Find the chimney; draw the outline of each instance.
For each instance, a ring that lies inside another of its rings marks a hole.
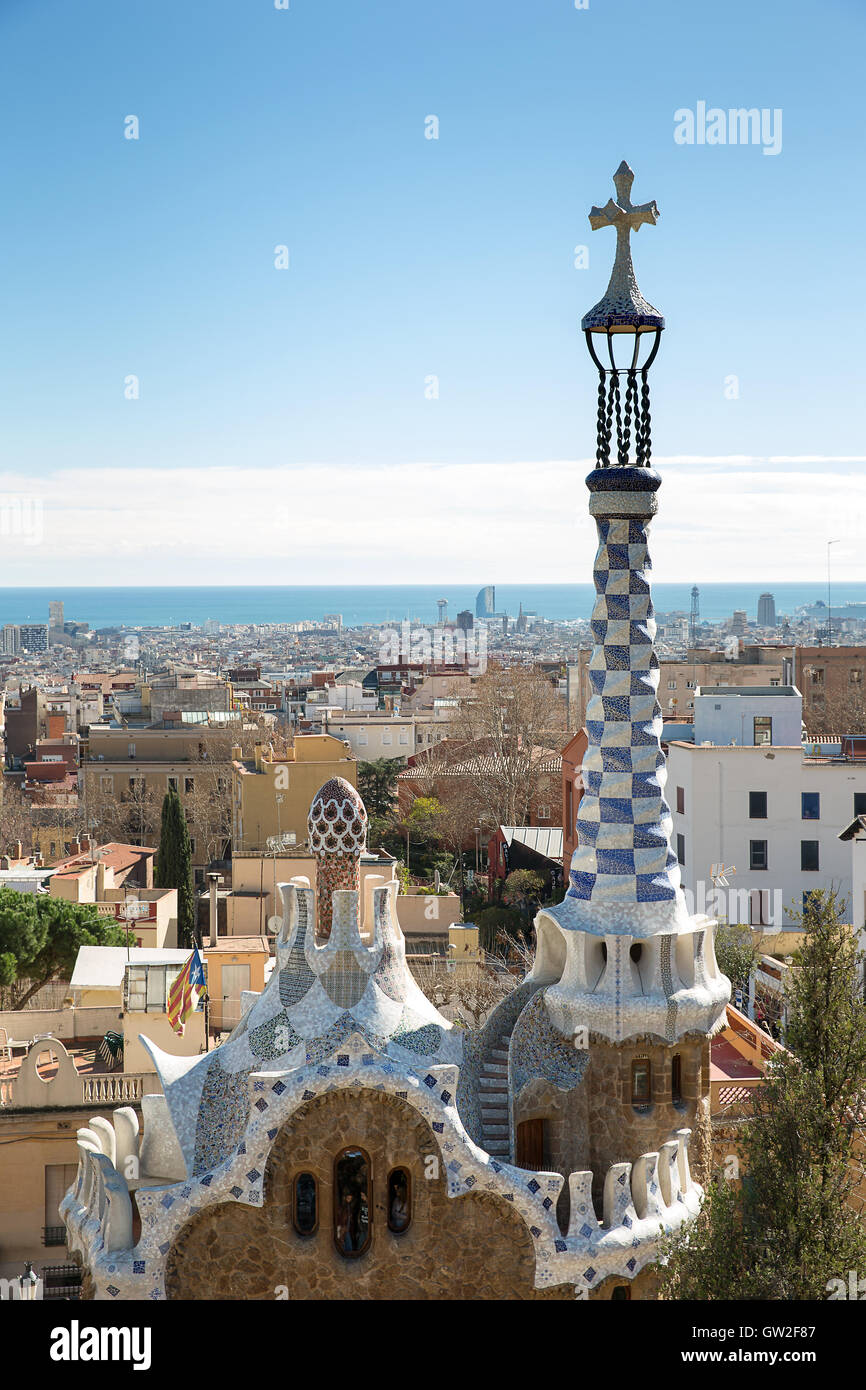
[[[262,762],[263,744],[260,742],[256,742],[254,746],[255,767],[257,772],[262,772]]]
[[[231,759],[234,761],[238,761],[242,760],[243,752],[241,745],[233,745],[231,749]]]
[[[89,835],[82,835],[80,838],[80,844],[82,852],[90,853],[91,849],[91,841]]]
[[[208,945],[212,947],[216,946],[218,938],[218,885],[223,881],[222,876],[216,873],[208,873],[209,889],[209,936]]]
[[[23,845],[20,839],[15,841],[12,847],[12,857],[20,861],[24,856]]]

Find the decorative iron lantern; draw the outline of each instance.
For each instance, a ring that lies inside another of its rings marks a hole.
[[[610,226],[616,228],[616,253],[610,280],[604,296],[581,320],[588,350],[599,373],[596,467],[629,466],[632,446],[631,433],[634,426],[634,465],[649,468],[651,444],[648,373],[658,351],[665,319],[642,295],[637,285],[631,254],[630,235],[645,224],[656,225],[659,215],[656,201],[634,206],[629,198],[635,174],[624,160],[613,177],[618,200],[610,199],[604,208],[593,206],[588,217],[593,230]],[[614,430],[616,435],[616,458],[610,458]]]

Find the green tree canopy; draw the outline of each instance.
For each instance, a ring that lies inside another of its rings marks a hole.
[[[736,1147],[744,1176],[741,1185],[719,1178],[711,1189],[702,1216],[672,1239],[665,1274],[666,1296],[685,1299],[824,1300],[833,1279],[847,1280],[848,1270],[866,1270],[866,1227],[848,1197],[863,1179],[863,1110],[866,1093],[866,1013],[862,1000],[862,974],[855,936],[840,920],[840,904],[835,894],[815,892],[800,919],[806,934],[787,995],[789,1017],[786,1041],[791,1051],[776,1054],[763,1084],[753,1090],[752,1118],[743,1124]],[[731,1163],[728,1177],[736,1177],[736,1163]]]
[[[541,874],[529,869],[515,869],[506,876],[502,897],[504,902],[528,913],[532,905],[539,902],[544,888],[544,880]]]
[[[414,800],[410,809],[399,825],[406,838],[407,861],[414,873],[432,873],[435,866],[447,874],[450,870],[451,860],[445,861],[435,852],[442,846],[448,835],[450,817],[447,809],[434,796],[421,796]]]
[[[358,763],[358,788],[370,817],[388,817],[393,814],[397,795],[397,778],[404,765],[400,759],[379,759]]]
[[[171,787],[162,803],[160,840],[155,869],[155,882],[158,887],[178,889],[178,942],[182,947],[193,946],[196,941],[192,858],[188,829],[182,805],[177,791]]]
[[[490,904],[474,914],[474,921],[479,930],[479,941],[483,951],[492,952],[499,946],[506,944],[519,933],[522,927],[522,919],[516,908]]]
[[[112,918],[100,915],[94,905],[72,903],[60,898],[19,892],[8,888],[0,888],[0,984],[12,988],[14,1009],[23,1009],[35,993],[53,978],[71,978],[79,948],[86,945],[119,946],[126,944],[126,928]],[[27,985],[16,991],[19,981],[30,981]]]
[[[742,989],[744,996],[748,995],[750,977],[759,954],[748,926],[729,924],[718,928],[715,935],[715,951],[718,964],[723,974],[731,980],[732,989]]]
[[[404,831],[408,832],[412,840],[426,846],[441,843],[447,832],[448,811],[435,797],[417,797],[402,822]]]

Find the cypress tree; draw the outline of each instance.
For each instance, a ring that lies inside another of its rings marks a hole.
[[[848,1287],[849,1272],[866,1273],[866,1228],[855,1203],[864,1183],[863,1117],[866,1100],[866,1017],[862,997],[862,976],[855,935],[840,920],[841,903],[834,892],[815,892],[799,918],[805,935],[787,995],[789,1018],[785,1051],[771,1060],[765,1081],[752,1091],[752,1110],[737,1144],[742,1183],[718,1178],[710,1189],[702,1216],[671,1239],[666,1247],[665,1296],[684,1299],[823,1300]],[[737,1168],[729,1163],[728,1179],[736,1176]]]
[[[155,871],[155,882],[158,887],[178,889],[178,944],[184,947],[196,944],[192,859],[188,828],[178,793],[171,787],[162,803],[160,840]]]

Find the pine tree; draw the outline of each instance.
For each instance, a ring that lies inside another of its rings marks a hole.
[[[855,935],[840,920],[840,903],[835,893],[815,893],[800,918],[806,941],[797,955],[788,1000],[787,1052],[776,1054],[763,1084],[752,1091],[752,1117],[743,1125],[738,1145],[743,1181],[739,1186],[720,1177],[710,1189],[700,1220],[673,1237],[666,1247],[665,1296],[684,1299],[824,1300],[836,1279],[847,1283],[849,1270],[866,1273],[866,1228],[850,1197],[864,1181],[864,1116],[866,1104],[866,1019],[861,990],[862,975]]]
[[[192,947],[196,942],[192,860],[188,828],[178,793],[171,787],[162,803],[160,841],[155,871],[155,882],[158,887],[178,889],[178,945]]]

